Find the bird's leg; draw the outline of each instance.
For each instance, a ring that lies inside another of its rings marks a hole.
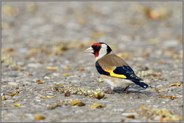
[[[128,93],[128,90],[130,86],[129,84],[128,86],[127,86],[122,90],[126,93]]]

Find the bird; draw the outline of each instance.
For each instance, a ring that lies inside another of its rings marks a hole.
[[[132,82],[139,86],[143,89],[145,89],[149,87],[148,84],[144,83],[142,78],[138,77],[135,73],[133,69],[120,57],[113,53],[111,48],[110,47],[110,46],[103,42],[94,42],[90,47],[85,50],[85,52],[93,54],[95,57],[95,66],[97,71],[104,80],[105,81],[109,84],[111,89],[114,90],[117,88],[119,88],[123,83],[124,82],[120,79],[128,80],[130,82]],[[124,89],[127,89],[128,85],[127,87]]]

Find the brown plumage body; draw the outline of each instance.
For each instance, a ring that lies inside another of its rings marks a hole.
[[[118,67],[121,66],[127,66],[128,65],[123,59],[118,56],[114,54],[107,54],[107,55],[98,60],[98,62],[100,65],[101,66],[103,67],[101,68],[108,69],[112,69],[112,66]]]
[[[108,70],[112,70],[116,68],[117,67],[124,66],[128,66],[128,65],[123,59],[116,55],[111,53],[112,54],[107,54],[107,55],[98,60],[97,61],[102,68],[108,71]],[[123,87],[121,86],[125,87],[132,82],[128,81],[130,80],[126,80],[118,79],[115,77],[103,75],[101,75],[99,76],[105,80],[103,81],[105,81],[109,84],[110,84],[112,89],[116,87]]]

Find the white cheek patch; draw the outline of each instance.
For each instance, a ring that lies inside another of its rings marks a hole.
[[[107,45],[103,44],[102,43],[101,48],[99,52],[99,56],[95,58],[97,59],[96,60],[100,59],[101,58],[107,54]]]

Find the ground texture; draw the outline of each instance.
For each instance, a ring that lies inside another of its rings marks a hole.
[[[55,121],[59,122],[80,121],[88,121],[97,122],[108,121],[119,122],[142,121],[181,121],[183,104],[182,103],[182,4],[178,2],[141,2],[79,2],[62,2],[54,3],[41,2],[33,3],[10,2],[3,3],[2,10],[2,71],[1,91],[2,103],[2,121],[15,121],[19,122],[32,121]],[[99,76],[94,67],[94,56],[82,52],[87,48],[95,41],[102,41],[108,43],[116,54],[122,57],[134,70],[136,74],[144,79],[144,81],[153,87],[141,92],[114,93],[108,94],[102,91],[109,86]]]

